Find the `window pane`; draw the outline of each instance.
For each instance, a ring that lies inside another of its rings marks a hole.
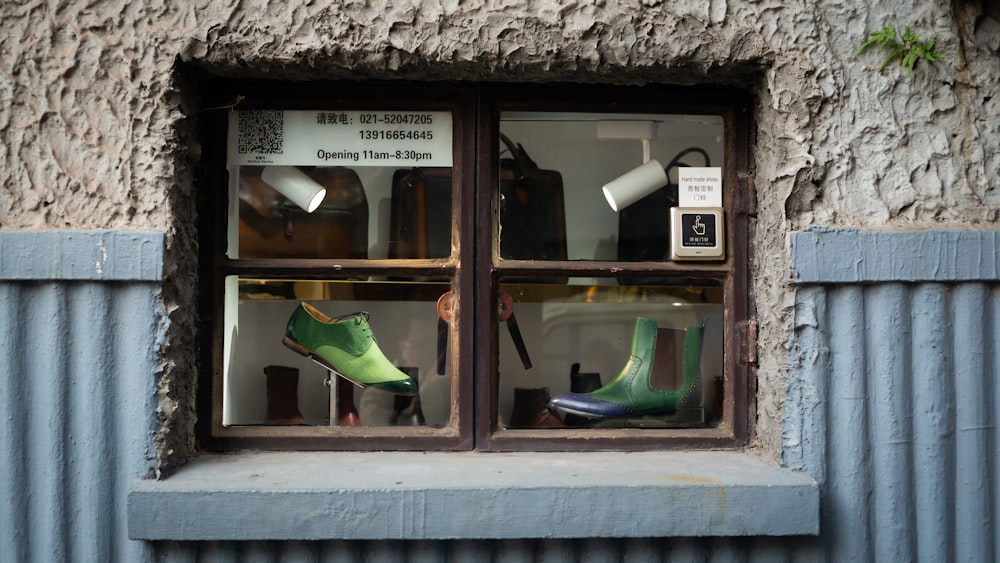
[[[282,280],[228,277],[227,281],[223,425],[311,425],[354,426],[423,425],[437,427],[449,425],[451,397],[450,326],[439,319],[436,301],[451,288],[450,284],[399,280],[390,282]],[[414,381],[413,394],[401,388],[400,371]],[[348,377],[366,384],[363,388],[330,371],[330,365]],[[353,350],[359,359],[344,356]]]
[[[452,194],[452,121],[450,112],[294,111],[236,111],[230,121],[229,142],[230,201],[239,202],[229,210],[229,257],[234,258],[299,258],[322,259],[406,258],[445,258],[451,256]]]
[[[730,98],[664,89],[463,87],[420,88],[406,95],[381,85],[331,86],[304,99],[278,90],[217,117],[227,125],[226,151],[214,150],[212,213],[202,226],[214,239],[213,284],[203,313],[212,324],[211,393],[211,447],[262,447],[382,450],[455,448],[572,450],[614,447],[660,447],[659,439],[720,445],[742,431],[744,365],[723,345],[735,339],[744,319],[745,212],[731,190],[742,189],[745,149]],[[345,349],[370,339],[379,354],[359,368]],[[650,172],[636,187],[604,194],[636,170]],[[707,184],[691,189],[697,169]]]
[[[721,116],[656,114],[597,114],[541,112],[503,112],[500,122],[502,137],[498,207],[500,230],[498,243],[500,259],[543,260],[665,261],[670,259],[670,208],[678,205],[679,167],[720,168],[723,162],[723,121]],[[643,196],[616,211],[611,208],[601,187],[654,159],[660,166],[648,165],[646,176],[634,186]],[[722,207],[705,198],[704,207]]]
[[[675,284],[657,284],[635,279],[585,280],[571,277],[569,285],[545,283],[500,283],[502,305],[509,295],[509,307],[517,329],[512,332],[510,321],[499,328],[499,414],[501,427],[520,428],[708,427],[721,420],[723,361],[723,288],[715,280],[681,280]],[[558,418],[548,415],[547,407],[553,409]]]

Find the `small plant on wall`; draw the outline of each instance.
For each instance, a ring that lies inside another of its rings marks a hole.
[[[901,42],[894,26],[890,24],[879,30],[871,32],[867,40],[862,43],[854,53],[855,57],[871,47],[877,47],[887,54],[878,68],[879,72],[892,63],[896,61],[912,75],[915,67],[919,61],[924,60],[930,65],[945,56],[935,51],[934,47],[937,40],[936,36],[927,41],[923,41],[920,36],[911,32],[909,26],[905,26]]]

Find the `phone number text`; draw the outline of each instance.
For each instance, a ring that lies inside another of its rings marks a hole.
[[[375,124],[396,125],[433,125],[433,116],[429,114],[399,113],[382,114],[366,113],[362,113],[359,117],[361,123],[371,125]]]
[[[363,140],[433,140],[433,131],[429,130],[374,130],[364,129],[359,131],[360,137]]]

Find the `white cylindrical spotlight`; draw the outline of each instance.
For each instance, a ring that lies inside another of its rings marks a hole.
[[[604,185],[602,190],[612,210],[617,212],[659,189],[668,183],[668,178],[663,166],[657,160],[652,159]]]
[[[319,207],[326,195],[326,189],[293,166],[266,166],[263,170],[261,176],[262,180],[310,214]]]

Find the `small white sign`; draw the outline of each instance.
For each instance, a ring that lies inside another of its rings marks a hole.
[[[360,166],[427,167],[451,167],[453,158],[452,143],[453,137],[451,112],[445,111],[331,111],[309,110],[248,110],[231,112],[229,122],[228,165]]]
[[[722,172],[721,167],[678,167],[679,182],[678,203],[679,207],[722,207]]]

